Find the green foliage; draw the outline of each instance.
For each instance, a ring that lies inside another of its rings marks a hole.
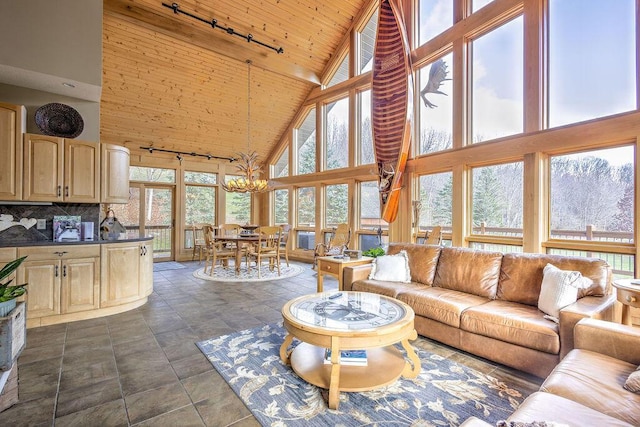
[[[375,247],[367,250],[363,252],[364,257],[365,256],[372,257],[376,258],[376,257],[385,255],[385,251],[383,248],[379,247]]]
[[[26,284],[20,285],[11,285],[13,278],[5,281],[8,277],[12,275],[15,271],[22,263],[27,258],[24,256],[8,263],[0,271],[0,302],[8,301],[16,298],[22,295],[26,292]]]

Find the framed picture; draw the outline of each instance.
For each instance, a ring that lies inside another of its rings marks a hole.
[[[71,242],[80,241],[81,217],[79,216],[54,216],[53,223],[53,231],[54,235],[53,240],[56,242]]]

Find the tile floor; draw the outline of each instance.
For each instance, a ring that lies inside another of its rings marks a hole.
[[[230,426],[239,427],[259,425],[241,401],[212,367],[194,344],[199,340],[279,321],[281,306],[291,298],[316,291],[316,274],[307,263],[303,273],[293,278],[270,282],[232,284],[206,281],[194,278],[191,273],[199,267],[197,262],[187,262],[187,268],[154,273],[154,291],[148,303],[139,309],[108,317],[32,329],[27,332],[27,347],[19,358],[19,402],[0,414],[0,426]],[[494,364],[428,340],[421,340],[421,346],[495,376],[530,392],[537,390],[541,382],[538,378]],[[337,281],[326,276],[324,283],[325,290],[337,289]]]

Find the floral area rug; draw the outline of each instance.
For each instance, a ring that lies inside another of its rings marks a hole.
[[[199,342],[196,344],[263,426],[279,427],[290,426],[344,426],[457,426],[471,416],[475,416],[493,424],[508,417],[518,406],[525,397],[521,392],[498,380],[435,354],[416,348],[416,352],[421,360],[421,374],[413,380],[401,378],[391,385],[367,392],[351,393],[341,392],[338,411],[327,408],[327,391],[306,383],[279,359],[279,348],[287,332],[280,323],[243,331]],[[294,346],[299,342],[294,339]]]
[[[270,270],[267,265],[263,265],[261,271],[259,278],[257,268],[253,265],[248,271],[246,266],[242,263],[239,274],[237,274],[233,262],[228,267],[224,268],[217,266],[214,270],[213,275],[209,275],[209,268],[205,274],[203,267],[193,272],[193,276],[197,278],[206,280],[228,282],[267,281],[293,277],[299,274],[303,271],[303,267],[291,264],[289,266],[281,263],[279,276],[277,269]]]

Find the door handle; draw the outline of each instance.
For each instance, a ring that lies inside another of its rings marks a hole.
[[[69,186],[65,186],[65,197],[69,197]]]
[[[63,277],[66,277],[67,275],[67,265],[64,265],[63,268]]]
[[[57,264],[55,267],[55,271],[54,269],[55,273],[54,272],[55,276],[55,277],[59,277],[59,267]]]
[[[61,197],[61,187],[59,184],[57,187],[57,197]]]

